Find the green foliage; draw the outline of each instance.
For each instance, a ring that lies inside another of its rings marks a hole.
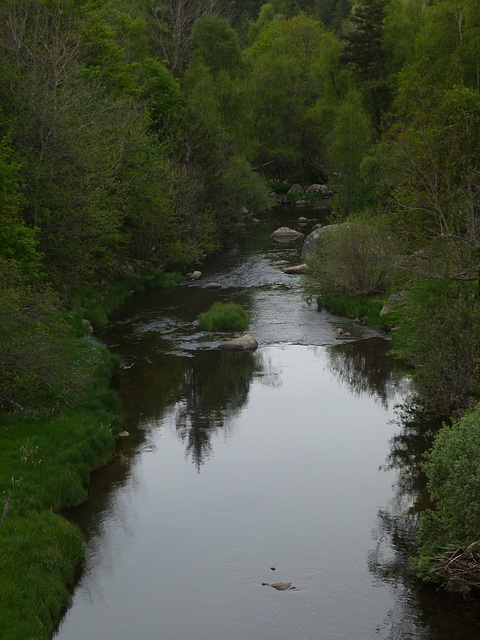
[[[329,148],[329,154],[341,185],[340,196],[340,201],[345,208],[347,212],[351,211],[356,199],[359,182],[359,173],[362,160],[367,153],[370,141],[370,124],[368,116],[362,105],[361,96],[357,91],[351,91],[336,111],[333,134],[333,140]]]
[[[406,236],[415,239],[420,246],[426,244],[435,247],[437,254],[443,257],[442,276],[470,280],[476,278],[478,249],[480,241],[478,226],[479,205],[476,192],[480,166],[477,150],[480,142],[480,94],[478,90],[456,86],[451,87],[429,86],[416,70],[404,75],[399,102],[403,114],[408,109],[408,123],[402,121],[390,132],[395,138],[392,146],[397,185],[396,193],[398,225]]]
[[[143,61],[142,68],[141,97],[146,103],[149,112],[151,123],[151,128],[159,135],[165,134],[175,121],[180,120],[182,114],[183,104],[183,96],[178,82],[167,69],[165,65],[159,61],[151,58],[147,58]]]
[[[325,25],[335,29],[340,28],[344,20],[349,16],[352,6],[351,0],[315,0],[314,5],[315,12],[317,13],[322,21]]]
[[[389,95],[388,86],[385,80],[385,53],[383,39],[383,34],[385,11],[387,0],[363,0],[355,5],[350,19],[352,24],[350,29],[345,30],[343,37],[345,44],[343,61],[351,66],[364,93],[366,104],[368,101],[371,117],[375,126],[379,131],[382,119],[382,115],[389,101]]]
[[[421,27],[423,9],[422,3],[415,0],[390,0],[385,9],[385,18],[383,28],[383,44],[386,54],[385,65],[388,76],[388,84],[395,89],[398,82],[398,74],[405,65],[411,63],[415,57],[415,49],[417,37]]]
[[[248,328],[249,320],[247,312],[239,305],[235,303],[223,303],[217,302],[206,312],[201,314],[198,319],[199,327],[203,330],[215,331],[216,330],[244,330]]]
[[[277,177],[294,176],[296,180],[306,174],[317,176],[320,167],[325,164],[325,144],[323,138],[329,123],[325,121],[325,115],[316,105],[323,92],[323,85],[319,83],[318,62],[322,51],[323,25],[313,17],[301,13],[293,18],[268,22],[259,34],[247,52],[252,67],[250,82],[255,119],[255,134],[260,142],[258,152],[259,164],[268,167],[269,174]]]
[[[105,325],[111,312],[122,304],[133,292],[155,287],[162,288],[171,288],[183,280],[183,275],[178,272],[168,273],[160,269],[147,268],[140,273],[124,277],[114,282],[108,282],[101,286],[94,287],[85,285],[72,288],[69,294],[69,322],[71,317],[81,312],[82,316],[97,327]]]
[[[70,395],[71,405],[50,405],[35,414],[0,414],[0,463],[3,473],[0,478],[0,508],[2,512],[8,500],[8,510],[4,526],[0,531],[0,636],[19,640],[27,637],[50,638],[55,620],[70,597],[65,586],[73,581],[75,571],[83,555],[83,543],[79,530],[52,512],[86,500],[90,472],[108,461],[113,453],[115,437],[120,428],[118,396],[108,388],[112,372],[118,362],[90,336],[85,336],[85,328],[78,312],[70,312],[67,318],[77,339],[76,352],[70,356],[77,359],[74,397]],[[30,360],[35,367],[35,355]],[[64,362],[56,365],[65,369]]]
[[[10,141],[7,137],[0,139],[0,258],[7,261],[20,270],[23,276],[30,280],[34,280],[40,277],[42,257],[37,248],[37,239],[35,231],[27,226],[22,219],[20,214],[23,201],[23,195],[20,188],[20,179],[21,163],[17,153],[12,149]]]
[[[260,32],[269,22],[273,21],[278,14],[275,13],[275,9],[271,3],[263,5],[259,13],[256,21],[250,23],[249,28],[248,35],[250,44],[252,44],[258,36]]]
[[[413,563],[413,567],[421,572],[432,569],[433,557],[438,555],[447,547],[451,545],[467,546],[471,542],[478,540],[480,533],[480,411],[478,407],[450,425],[444,425],[436,436],[433,447],[426,455],[424,469],[428,479],[427,486],[433,506],[420,514],[420,525],[418,537],[419,547],[418,556]]]
[[[353,319],[357,318],[361,320],[371,327],[377,328],[386,326],[386,321],[380,317],[380,312],[384,304],[382,300],[374,299],[363,296],[358,296],[352,297],[336,295],[320,295],[317,299],[318,308],[325,308],[333,314],[345,316]]]
[[[321,295],[339,294],[343,296],[369,296],[385,291],[392,267],[392,240],[377,219],[349,218],[345,223],[328,227],[324,230],[317,248],[307,257],[308,275],[311,287],[320,289]]]
[[[76,527],[60,517],[50,512],[38,513],[33,512],[22,518],[9,512],[4,529],[0,530],[0,637],[12,640],[24,640],[29,637],[38,640],[49,640],[54,630],[53,622],[60,614],[62,609],[68,602],[70,594],[65,585],[73,583],[75,571],[83,556],[83,543],[80,532]],[[3,510],[3,500],[0,504]]]
[[[202,14],[195,23],[192,33],[192,57],[200,59],[208,68],[215,79],[221,71],[227,72],[232,78],[242,71],[242,57],[237,35],[226,19],[206,13]]]
[[[3,410],[10,410],[20,407],[24,409],[41,407],[46,404],[52,406],[61,397],[64,401],[72,397],[74,390],[82,387],[82,367],[74,364],[76,355],[80,361],[94,359],[94,352],[83,348],[76,340],[69,326],[59,313],[59,301],[53,292],[44,286],[29,284],[23,279],[18,271],[5,261],[0,261],[0,299],[2,311],[0,318],[0,331],[2,338],[0,345],[0,404]]]
[[[416,368],[415,376],[422,401],[428,409],[444,415],[454,407],[467,407],[472,397],[478,396],[480,376],[480,305],[469,297],[459,297],[458,284],[439,280],[427,280],[417,282],[410,286],[403,302],[399,309],[399,329],[395,334],[394,346],[398,355]]]

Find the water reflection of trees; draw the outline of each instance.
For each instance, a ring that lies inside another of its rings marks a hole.
[[[211,451],[211,438],[214,432],[225,425],[247,402],[251,382],[255,372],[259,370],[260,362],[253,353],[243,352],[198,351],[190,361],[190,367],[185,376],[180,400],[177,405],[176,424],[179,435],[186,444],[186,451],[196,465],[199,469]]]
[[[160,417],[168,404],[178,395],[189,366],[190,358],[156,352],[153,344],[151,349],[148,348],[149,341],[145,341],[147,345],[141,344],[131,365],[124,366],[114,381],[114,387],[119,393],[122,405],[122,416],[124,428],[130,431],[156,420]]]
[[[377,637],[381,640],[463,640],[480,637],[479,613],[480,605],[475,602],[461,601],[438,589],[436,585],[422,583],[409,568],[410,557],[415,553],[416,522],[413,515],[398,512],[395,504],[384,510],[379,510],[376,527],[373,533],[376,544],[374,549],[369,553],[368,568],[380,584],[389,586],[394,591],[395,605],[377,629]]]
[[[392,358],[387,357],[388,352],[391,348],[391,343],[381,338],[374,338],[363,340],[358,340],[350,342],[346,342],[327,348],[328,368],[357,395],[366,395],[376,397],[385,407],[397,391],[401,378],[398,374],[398,363]]]
[[[390,442],[390,451],[386,461],[385,470],[395,471],[394,497],[385,508],[379,510],[373,536],[375,545],[368,557],[368,568],[378,581],[393,588],[395,597],[395,606],[379,627],[377,636],[391,640],[403,640],[408,637],[417,640],[456,640],[479,637],[478,612],[463,603],[454,602],[446,593],[437,590],[435,586],[421,583],[409,568],[410,559],[416,552],[417,512],[428,504],[425,486],[427,482],[421,467],[424,452],[430,448],[435,434],[442,423],[441,419],[427,414],[418,403],[413,402],[398,407],[397,422],[399,429]]]
[[[429,414],[417,402],[413,401],[397,407],[397,418],[395,422],[400,429],[390,440],[390,450],[386,460],[385,469],[393,469],[398,473],[395,485],[397,498],[408,497],[415,502],[414,512],[422,508],[427,500],[426,493],[426,478],[422,469],[423,455],[432,445],[434,436],[443,423],[440,417]]]

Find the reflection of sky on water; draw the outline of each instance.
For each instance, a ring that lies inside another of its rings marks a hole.
[[[370,398],[354,396],[331,377],[324,348],[285,345],[261,348],[243,368],[236,402],[222,396],[222,381],[227,375],[219,363],[217,380],[206,373],[215,360],[205,352],[198,355],[199,360],[187,371],[179,395],[154,422],[155,428],[143,425],[146,441],[142,452],[132,463],[129,481],[114,488],[100,516],[83,579],[58,638],[75,638],[79,629],[87,638],[100,628],[104,638],[154,637],[154,632],[169,640],[184,638],[234,640],[258,636],[265,640],[297,637],[312,638],[371,638],[375,631],[375,621],[391,609],[393,596],[373,583],[365,561],[371,546],[371,531],[378,507],[390,493],[391,479],[377,469],[388,451],[388,413]],[[202,467],[190,452],[185,459],[185,449],[190,442],[178,422],[178,409],[185,411],[190,401],[190,420],[199,420],[189,427],[209,436],[207,449],[203,448]],[[261,586],[262,581],[293,581],[298,591],[285,595]],[[202,420],[203,407],[210,405],[226,426],[206,427]]]

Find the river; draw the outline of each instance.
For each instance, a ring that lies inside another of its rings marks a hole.
[[[412,507],[419,498],[416,484],[420,452],[431,440],[432,428],[397,408],[409,398],[410,381],[388,355],[389,336],[320,310],[304,300],[299,276],[287,275],[270,263],[283,259],[298,263],[302,243],[279,244],[270,239],[270,232],[279,225],[297,226],[298,211],[279,210],[263,224],[252,228],[246,239],[203,266],[203,279],[166,290],[150,290],[132,295],[99,335],[111,350],[122,356],[122,367],[115,382],[121,397],[124,426],[130,437],[119,440],[114,461],[93,475],[89,502],[65,514],[80,526],[87,540],[86,560],[55,638],[59,640],[340,640],[472,640],[480,637],[480,627],[449,598],[417,583],[408,572],[408,555],[412,552],[415,529]],[[194,320],[216,300],[238,302],[250,313],[250,333],[260,342],[256,353],[225,353],[215,348],[229,333],[200,333]],[[337,339],[339,326],[354,336],[346,342]],[[269,585],[289,581],[294,589],[279,591]],[[221,290],[201,289],[202,282],[221,283]]]

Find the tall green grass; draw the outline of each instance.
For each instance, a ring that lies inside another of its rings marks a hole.
[[[319,308],[325,308],[333,314],[345,316],[351,318],[358,318],[373,328],[385,328],[391,324],[391,316],[387,322],[387,317],[380,317],[380,312],[384,304],[382,300],[367,298],[369,297],[352,297],[337,295],[323,295],[317,297],[317,304]]]
[[[94,338],[83,320],[86,316],[93,324],[104,324],[109,313],[133,291],[155,286],[171,286],[181,279],[182,275],[151,271],[137,278],[127,278],[113,285],[107,284],[99,290],[80,287],[72,294],[68,310],[58,313],[62,334],[58,339],[51,366],[60,369],[59,383],[47,393],[37,393],[36,401],[30,403],[22,414],[0,414],[0,522],[5,512],[4,526],[0,528],[0,638],[7,640],[45,640],[51,637],[55,621],[69,597],[66,586],[73,580],[75,571],[83,556],[83,542],[79,530],[54,513],[63,508],[81,503],[87,498],[90,473],[110,460],[114,451],[116,437],[121,427],[118,395],[108,388],[112,374],[119,365],[119,360]]]
[[[64,507],[80,503],[87,498],[89,477],[92,470],[106,463],[113,454],[116,436],[121,424],[117,413],[118,401],[117,395],[98,384],[90,389],[81,406],[74,409],[62,409],[61,416],[46,412],[28,417],[17,415],[0,415],[0,518],[8,501],[4,526],[0,530],[0,638],[11,640],[46,639],[51,636],[54,622],[70,596],[65,586],[73,580],[75,570],[83,556],[83,542],[79,530],[54,513]],[[97,382],[107,373],[97,372]]]
[[[206,312],[201,314],[198,319],[198,324],[202,330],[244,330],[248,328],[249,322],[249,318],[247,312],[239,305],[235,303],[225,303],[217,302]]]
[[[79,530],[64,519],[47,511],[42,513],[31,513],[23,517],[16,514],[7,516],[6,525],[0,532],[0,638],[7,640],[49,640],[54,630],[54,620],[59,616],[69,597],[66,586],[73,581],[76,567],[81,561],[83,556],[83,541]]]

